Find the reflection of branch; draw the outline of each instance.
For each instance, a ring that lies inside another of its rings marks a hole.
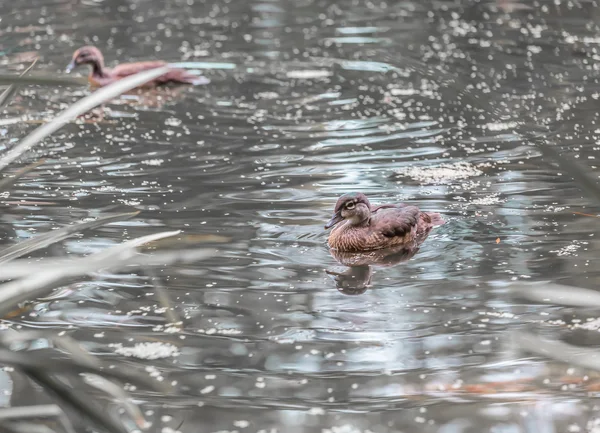
[[[521,350],[561,361],[565,363],[600,371],[600,352],[596,349],[574,346],[564,342],[546,339],[532,333],[519,331],[512,334],[512,339]]]
[[[23,369],[23,372],[65,404],[79,412],[85,414],[91,421],[112,433],[129,433],[129,430],[123,424],[112,417],[104,410],[95,405],[92,400],[74,392],[72,387],[68,384],[59,379],[48,374],[42,370],[37,370]]]
[[[25,260],[14,261],[0,266],[0,274],[4,278],[19,278],[19,279],[0,285],[0,317],[12,310],[16,304],[39,296],[45,292],[59,286],[62,282],[80,278],[103,269],[119,270],[131,266],[140,266],[163,265],[180,260],[201,260],[214,255],[214,250],[208,249],[185,251],[181,251],[153,256],[139,254],[138,247],[158,239],[177,235],[180,231],[171,231],[140,237],[83,258],[73,259],[51,260],[49,264],[44,263],[32,265],[28,259],[25,264],[19,263]]]
[[[15,341],[31,340],[43,338],[51,342],[64,351],[68,352],[69,358],[61,358],[46,356],[31,357],[21,353],[0,348],[0,363],[8,364],[21,368],[37,368],[46,370],[53,373],[81,373],[85,372],[112,377],[123,382],[130,383],[160,392],[167,392],[171,389],[165,384],[151,380],[145,375],[140,373],[136,370],[126,366],[122,366],[117,369],[105,364],[99,359],[89,354],[75,341],[65,336],[57,336],[39,331],[24,332],[14,333],[2,338],[2,343],[6,346]]]
[[[513,295],[539,303],[550,303],[558,305],[590,307],[600,307],[600,292],[593,290],[572,286],[558,284],[547,281],[542,281],[533,283],[526,283],[518,282],[509,284],[508,288]]]
[[[0,190],[6,190],[15,183],[18,179],[27,174],[45,162],[45,160],[41,159],[17,171],[13,174],[6,176],[4,179],[0,180]]]
[[[97,106],[102,104],[118,96],[127,91],[139,86],[164,74],[169,71],[169,67],[162,67],[145,71],[119,80],[96,91],[90,95],[78,101],[62,112],[48,123],[37,128],[7,152],[0,159],[0,170],[4,169],[7,165],[14,161],[42,140],[78,116]]]
[[[137,425],[141,429],[145,429],[149,424],[145,419],[141,411],[138,406],[130,401],[130,398],[124,390],[119,386],[101,376],[87,373],[88,374],[84,374],[84,379],[87,384],[105,392],[112,396],[116,401],[120,402],[132,419],[134,419]]]
[[[165,311],[165,315],[168,323],[173,324],[178,324],[183,322],[175,310],[167,291],[164,288],[161,283],[159,278],[152,269],[144,267],[141,271],[148,276],[153,286],[157,300],[161,306]]]
[[[58,419],[63,429],[68,433],[75,433],[73,427],[63,411],[58,405],[52,404],[47,405],[41,405],[0,408],[0,421],[3,422],[18,421],[30,418],[34,419],[47,418],[54,418]],[[15,431],[21,432],[23,430],[14,430],[10,429],[10,432]],[[36,430],[30,429],[27,431],[38,431]]]
[[[51,231],[24,241],[19,242],[19,243],[0,251],[0,264],[7,262],[60,241],[74,234],[106,224],[114,222],[128,219],[139,214],[139,210],[138,212],[125,213],[103,217],[94,220],[63,227],[60,229]]]

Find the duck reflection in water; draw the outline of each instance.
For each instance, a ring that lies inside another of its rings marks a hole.
[[[328,239],[331,254],[340,263],[349,268],[340,273],[330,269],[326,272],[333,277],[338,289],[347,294],[360,294],[365,292],[371,282],[372,272],[371,265],[392,266],[408,260],[414,256],[434,226],[444,224],[444,220],[439,214],[422,212],[417,207],[404,204],[386,204],[373,207],[363,193],[348,193],[338,199],[331,219],[324,228],[334,227]]]
[[[423,235],[419,242],[415,241],[408,244],[384,249],[361,253],[351,252],[345,252],[333,249],[330,249],[330,254],[341,264],[347,267],[344,271],[339,271],[332,269],[325,270],[327,274],[332,276],[338,290],[343,293],[349,295],[358,295],[365,292],[371,284],[373,272],[373,266],[386,267],[390,267],[409,260],[418,252],[421,244],[428,235],[428,233]]]

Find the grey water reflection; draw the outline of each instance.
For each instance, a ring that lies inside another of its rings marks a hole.
[[[59,75],[76,47],[88,42],[101,46],[109,63],[152,58],[199,63],[211,85],[127,96],[107,105],[103,122],[69,124],[32,152],[23,165],[43,157],[46,161],[1,196],[0,241],[6,247],[63,226],[109,214],[139,211],[135,217],[96,228],[32,254],[41,261],[92,255],[127,240],[159,232],[181,230],[191,244],[209,234],[232,239],[205,261],[171,264],[149,272],[103,270],[54,291],[3,323],[16,329],[50,329],[66,333],[107,362],[131,367],[174,385],[173,395],[130,389],[156,431],[207,432],[228,431],[345,432],[456,432],[597,431],[600,425],[597,407],[598,374],[592,362],[578,363],[515,343],[512,332],[522,330],[591,350],[597,348],[597,305],[539,301],[555,295],[523,296],[529,282],[546,281],[595,290],[598,281],[597,202],[560,161],[545,152],[550,147],[594,181],[598,178],[598,10],[593,2],[541,1],[252,1],[144,0],[1,2],[1,72],[18,73],[37,55],[36,71]],[[359,189],[375,202],[410,202],[427,211],[441,212],[448,223],[434,230],[415,255],[388,266],[360,263],[358,268],[343,267],[328,251],[323,226],[338,195]],[[4,151],[48,118],[89,92],[85,89],[23,87],[0,119],[0,151]],[[12,406],[47,400],[48,396],[15,373],[2,378]],[[155,293],[166,292],[181,323],[173,325]],[[357,287],[358,296],[345,296],[335,284]]]

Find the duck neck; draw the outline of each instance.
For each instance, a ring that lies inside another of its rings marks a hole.
[[[370,215],[367,215],[361,218],[358,214],[354,218],[350,219],[348,219],[348,223],[347,226],[350,227],[363,227],[368,225],[370,221]]]
[[[91,63],[92,69],[92,74],[94,77],[98,77],[103,78],[107,76],[107,72],[104,67],[104,65],[102,59],[96,59]]]

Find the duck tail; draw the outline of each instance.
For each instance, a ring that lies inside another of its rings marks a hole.
[[[445,221],[439,213],[427,213],[431,220],[431,224],[435,226],[441,225],[445,224]]]
[[[179,79],[181,82],[194,85],[205,85],[210,83],[210,79],[204,76],[194,74],[189,71],[183,71],[180,76]]]
[[[178,83],[182,83],[196,85],[205,85],[210,83],[210,79],[206,77],[185,69],[173,69],[159,79],[165,82],[172,81]]]
[[[188,82],[191,84],[196,85],[205,85],[210,83],[210,79],[206,78],[208,77],[200,76],[193,76],[191,77],[190,77]]]

